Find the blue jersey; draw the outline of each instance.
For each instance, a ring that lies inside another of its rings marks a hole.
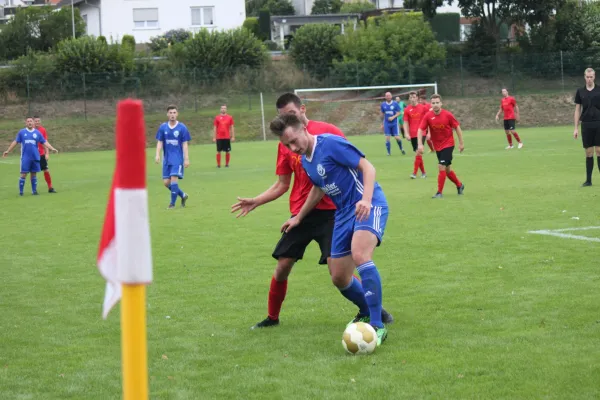
[[[356,203],[363,198],[363,175],[358,169],[359,162],[365,155],[347,140],[341,137],[329,134],[323,134],[315,137],[315,145],[311,157],[303,156],[302,165],[313,184],[318,187],[329,196],[336,206],[338,213],[354,210]],[[386,198],[379,184],[376,181],[372,201],[372,206],[387,206]]]
[[[26,128],[19,131],[15,139],[16,142],[21,144],[21,157],[22,159],[38,161],[40,160],[40,154],[38,148],[38,143],[46,143],[46,140],[40,132],[36,129],[30,130]]]
[[[174,166],[182,165],[184,161],[183,148],[183,143],[191,140],[190,134],[187,128],[183,123],[178,122],[173,129],[170,127],[168,122],[161,124],[156,135],[156,139],[163,142],[163,153],[164,155],[163,164]]]
[[[384,115],[384,124],[389,125],[396,125],[397,123],[397,117],[391,121],[388,120],[388,118],[393,116],[399,112],[401,111],[400,105],[397,102],[393,101],[391,103],[387,103],[385,101],[381,103],[381,111]]]

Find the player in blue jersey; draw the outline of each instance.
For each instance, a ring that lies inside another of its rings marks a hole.
[[[402,138],[406,138],[404,129],[403,125],[403,121],[404,109],[406,108],[406,104],[403,102],[399,96],[396,96],[395,99],[396,103],[399,105],[400,109],[400,114],[397,119],[397,120]]]
[[[399,134],[398,118],[401,114],[401,110],[399,104],[392,100],[392,94],[389,92],[385,92],[385,101],[381,103],[380,110],[383,120],[382,125],[386,141],[386,146],[387,154],[391,155],[391,148],[390,137],[394,137],[403,155],[407,153],[403,150],[402,140]]]
[[[287,232],[299,225],[326,193],[336,206],[334,229],[332,238],[330,271],[333,283],[347,299],[362,308],[354,321],[368,321],[377,331],[379,345],[387,338],[387,330],[382,321],[382,289],[380,276],[372,258],[374,248],[380,245],[388,216],[388,205],[383,191],[375,179],[375,168],[365,157],[363,153],[344,138],[328,134],[313,136],[308,133],[305,127],[296,115],[288,114],[276,117],[271,123],[270,128],[273,133],[279,136],[281,143],[295,153],[303,156],[302,165],[314,186],[299,213],[282,225],[282,232]],[[357,268],[363,285],[352,275]]]
[[[26,128],[19,131],[14,141],[10,144],[8,149],[2,154],[5,158],[14,148],[17,144],[21,144],[21,160],[19,186],[19,194],[23,197],[23,193],[27,174],[30,174],[30,177],[33,195],[38,195],[37,190],[37,172],[41,172],[40,161],[40,154],[38,148],[38,143],[41,143],[47,150],[59,153],[44,137],[35,127],[35,123],[33,117],[26,117]]]
[[[161,157],[160,153],[163,149],[163,169],[162,176],[165,187],[171,191],[171,200],[168,209],[174,209],[178,196],[181,197],[181,206],[185,207],[189,196],[180,189],[179,184],[179,180],[184,178],[184,169],[190,166],[188,147],[188,143],[191,139],[190,133],[185,125],[177,120],[178,114],[177,106],[169,105],[167,111],[168,121],[162,124],[159,128],[156,135],[157,143],[155,161],[159,165]]]

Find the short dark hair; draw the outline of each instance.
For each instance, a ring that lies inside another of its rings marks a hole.
[[[271,121],[270,125],[270,129],[273,134],[280,137],[282,136],[284,131],[289,127],[294,127],[299,128],[304,126],[301,121],[296,115],[292,114],[284,114],[276,117]]]
[[[437,94],[433,94],[431,97],[432,101],[434,99],[440,99],[438,100],[442,101],[442,99],[441,95]]]
[[[37,114],[32,117],[35,119],[39,119],[40,118],[39,115],[37,115]]]
[[[277,99],[276,103],[276,107],[278,110],[283,108],[289,104],[292,103],[298,108],[302,106],[302,101],[299,96],[298,96],[294,93],[289,92],[282,95]]]
[[[34,119],[34,117],[33,117],[29,115],[25,117],[26,120],[30,119]]]
[[[411,91],[407,94],[410,96],[414,95],[416,96],[418,95],[416,91]]]
[[[421,99],[427,99],[427,96],[424,94],[422,94],[418,97]]]
[[[171,106],[170,104],[167,108],[167,112],[169,112],[171,110],[176,110],[177,112],[177,106],[171,104]]]

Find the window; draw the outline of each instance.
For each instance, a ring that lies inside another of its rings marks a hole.
[[[191,7],[191,26],[210,26],[214,25],[214,7]]]
[[[158,28],[158,8],[140,8],[136,9],[133,9],[133,14],[134,28],[142,29],[145,28]]]
[[[84,22],[86,30],[86,33],[89,34],[88,27],[88,19],[87,14],[85,14],[81,15],[81,16]]]

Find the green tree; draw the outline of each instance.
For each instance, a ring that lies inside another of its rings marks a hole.
[[[385,84],[391,82],[405,82],[409,83],[430,81],[445,58],[445,50],[436,40],[430,25],[420,17],[408,13],[391,16],[385,16],[377,20],[377,24],[361,25],[357,30],[348,32],[339,39],[343,61],[334,61],[334,65],[342,78],[340,84],[357,84],[364,85]],[[413,32],[420,32],[416,36]]]
[[[258,17],[260,10],[267,10],[272,15],[295,15],[295,10],[290,0],[246,0],[246,13],[247,17]]]
[[[60,41],[72,36],[71,8],[64,8],[54,12],[54,7],[44,6],[42,7],[30,7],[18,8],[14,17],[9,20],[0,33],[0,58],[9,59],[15,59],[26,54],[29,50],[36,51],[45,51],[55,47]],[[75,33],[77,37],[85,35],[85,24],[77,9],[75,15]]]
[[[307,24],[298,29],[294,35],[294,39],[291,46],[290,55],[298,67],[309,72],[312,75],[318,78],[325,78],[329,73],[334,61],[341,59],[341,55],[338,45],[338,38],[340,34],[340,28],[334,25],[322,24]]]
[[[376,6],[372,3],[367,1],[361,1],[354,3],[345,3],[341,6],[340,13],[346,14],[349,13],[362,13],[368,11],[375,10]]]
[[[118,44],[108,45],[92,37],[85,37],[65,40],[59,43],[55,52],[56,68],[58,72],[71,74],[90,73],[121,72],[130,72],[134,70],[135,64],[133,59],[134,55],[127,46],[122,46]]]
[[[315,0],[311,12],[312,15],[327,14],[332,14],[339,13],[341,8],[343,4],[342,0]]]

